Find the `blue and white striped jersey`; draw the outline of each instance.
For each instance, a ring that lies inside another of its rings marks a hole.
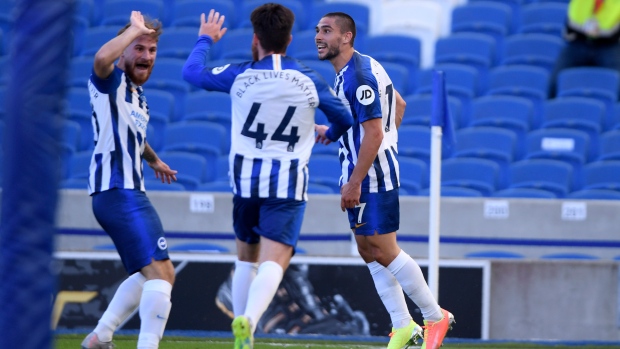
[[[395,122],[395,112],[396,100],[392,83],[384,68],[373,58],[355,51],[350,61],[338,73],[335,80],[335,90],[338,96],[350,109],[355,123],[340,139],[340,160],[342,167],[341,185],[347,183],[353,171],[364,135],[364,129],[361,124],[366,121],[375,118],[382,118],[384,137],[376,158],[362,184],[362,192],[382,192],[391,190],[399,187],[399,167],[397,159],[397,145],[398,137]]]
[[[286,198],[298,200],[307,200],[308,162],[315,141],[314,124],[315,108],[321,108],[332,124],[328,137],[335,142],[352,123],[351,115],[327,84],[319,75],[293,58],[276,54],[270,55],[259,61],[234,64],[208,69],[204,65],[212,40],[207,36],[201,36],[183,69],[184,78],[191,83],[205,89],[230,93],[232,108],[231,146],[229,162],[234,194],[247,198]]]
[[[141,87],[134,84],[122,70],[115,66],[113,73],[106,79],[101,79],[93,72],[88,83],[90,94],[90,100],[93,110],[92,119],[93,125],[95,146],[90,166],[89,177],[89,193],[91,194],[108,190],[113,188],[136,189],[144,191],[142,156],[145,146],[147,125],[149,120],[149,113],[146,101]]]

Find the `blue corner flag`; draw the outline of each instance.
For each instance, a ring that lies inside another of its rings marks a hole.
[[[455,142],[455,138],[454,129],[448,106],[445,85],[445,75],[443,71],[437,70],[433,70],[432,101],[432,112],[430,120],[431,126],[441,126],[443,134],[442,141],[442,147],[446,152],[450,152]]]

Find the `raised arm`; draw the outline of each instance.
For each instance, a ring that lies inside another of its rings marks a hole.
[[[204,87],[202,75],[211,45],[215,44],[226,33],[227,29],[222,27],[225,17],[212,9],[205,21],[205,13],[201,13],[201,23],[198,34],[199,38],[193,50],[184,65],[182,73],[184,79],[195,86]]]
[[[94,64],[94,73],[100,78],[104,79],[108,78],[114,69],[114,63],[122,54],[125,49],[138,37],[145,34],[150,34],[156,31],[145,26],[143,15],[138,11],[132,11],[130,18],[130,26],[121,34],[112,39],[103,45],[95,55]]]

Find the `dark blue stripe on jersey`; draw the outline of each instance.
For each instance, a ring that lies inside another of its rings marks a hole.
[[[340,166],[342,169],[343,162],[344,164],[345,157],[344,152],[340,152],[339,155]],[[339,186],[342,186],[343,184],[343,177],[342,174],[339,180]],[[346,133],[345,134],[346,136]],[[348,172],[348,169],[347,170]]]
[[[147,110],[147,114],[149,114],[149,109],[147,104],[145,108],[145,103],[144,103],[146,98],[143,93],[143,89],[140,86],[136,88],[139,95],[138,99],[139,103],[139,107]]]
[[[118,106],[116,103],[116,98],[117,96],[116,91],[112,91],[109,95],[110,106],[113,126],[113,134],[115,149],[111,154],[111,162],[110,160],[111,172],[109,186],[111,188],[117,187],[116,183],[118,183],[118,187],[123,188],[124,186],[123,153],[123,148],[120,139],[118,127],[119,127],[119,119]]]
[[[94,186],[95,184],[94,192],[100,192],[102,187],[102,171],[103,173],[102,164],[102,160],[103,154],[95,154],[94,158],[95,158],[96,165],[95,176],[95,181]]]
[[[335,91],[336,95],[338,95],[340,90],[343,85],[344,73],[341,71],[339,76],[336,77]]]
[[[131,80],[130,80],[128,75],[126,74],[125,73],[126,91],[125,101],[129,103],[132,103],[132,96],[133,98],[132,89],[133,89],[132,86]]]
[[[253,161],[252,169],[251,182],[251,186],[250,188],[252,197],[258,197],[259,195],[260,172],[262,165],[262,159],[258,159],[256,157]]]
[[[297,184],[297,180],[298,170],[299,160],[297,159],[292,159],[290,164],[289,173],[289,177],[288,194],[287,198],[291,199],[295,199],[295,195]]]
[[[136,144],[135,140],[136,138],[130,128],[128,128],[127,139],[127,148],[131,159],[132,167],[132,174],[134,185],[134,189],[140,190],[141,186],[141,174],[137,172],[136,168],[138,164],[137,162],[142,160],[140,158],[136,160],[135,153]]]
[[[386,158],[389,166],[390,172],[390,177],[393,184],[394,188],[400,187],[400,184],[397,176],[395,167],[396,155],[391,152],[387,149],[385,151]]]
[[[349,137],[349,136],[348,132],[345,132],[342,136],[343,144],[344,142],[344,147],[347,151],[347,153],[352,155],[352,152],[350,148]],[[350,156],[351,158],[350,158],[352,161],[351,155]]]
[[[269,197],[272,198],[276,198],[277,196],[278,183],[279,177],[279,173],[281,165],[281,161],[273,159],[275,160],[272,160],[272,165],[270,174],[269,185]]]
[[[93,109],[92,118],[94,119],[95,127],[96,139],[94,139],[94,145],[96,146],[98,140],[100,135],[100,127],[97,115],[95,111]]]
[[[241,190],[240,181],[242,166],[243,160],[243,156],[238,154],[235,154],[233,168],[233,177],[237,195],[241,195]]]
[[[385,191],[385,184],[384,173],[381,167],[381,163],[380,162],[378,154],[373,161],[373,166],[375,170],[376,178],[377,179],[378,191],[381,192]]]
[[[308,169],[306,165],[303,170],[303,183],[302,198],[303,201],[303,195],[306,191],[307,190],[308,172],[307,174]]]

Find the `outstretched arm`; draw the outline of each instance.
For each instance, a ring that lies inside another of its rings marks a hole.
[[[114,63],[122,54],[125,49],[138,37],[142,35],[154,33],[154,30],[146,27],[144,21],[142,14],[138,11],[132,11],[130,19],[131,26],[121,34],[112,39],[103,45],[95,55],[94,66],[94,71],[97,76],[102,79],[108,78],[114,69]]]
[[[171,184],[171,180],[177,181],[176,174],[178,171],[170,169],[170,167],[160,159],[158,157],[154,150],[150,146],[148,143],[146,143],[144,152],[142,157],[146,160],[148,165],[155,171],[156,178],[161,179],[162,183],[166,182]]]

